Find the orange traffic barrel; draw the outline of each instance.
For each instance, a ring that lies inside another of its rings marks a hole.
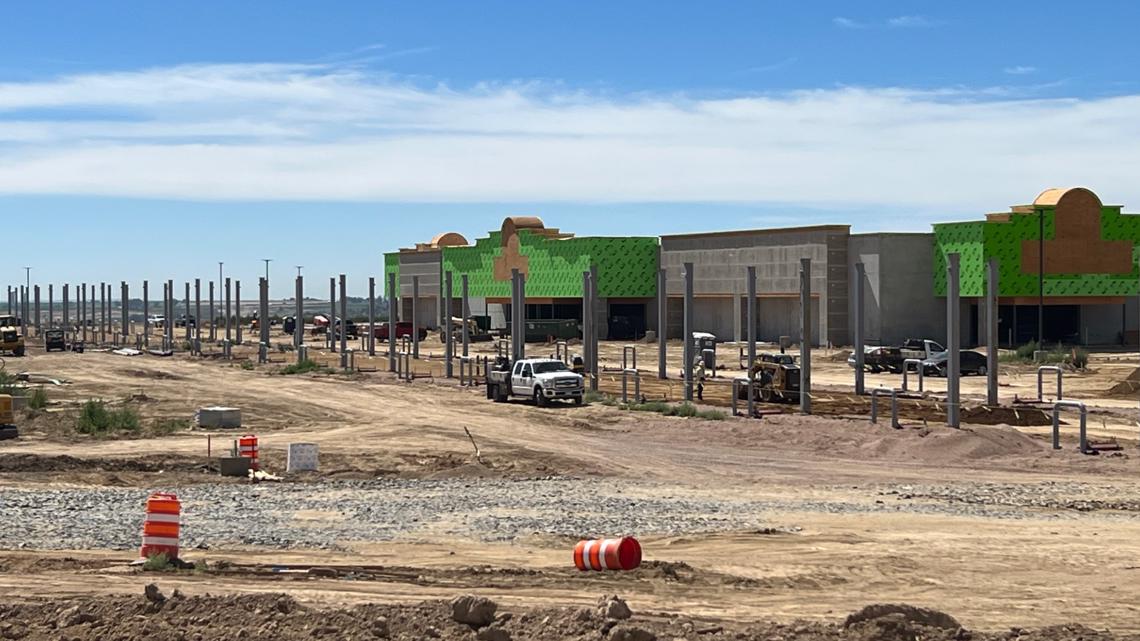
[[[146,505],[146,514],[142,534],[142,543],[139,557],[145,559],[163,553],[171,560],[177,559],[179,554],[181,504],[176,495],[171,493],[154,493],[148,499]]]
[[[599,539],[579,541],[574,549],[574,563],[578,569],[584,571],[593,570],[597,571],[612,570],[628,571],[638,568],[642,559],[641,547],[637,539],[630,537],[625,537],[614,539]]]
[[[239,457],[250,458],[250,468],[253,470],[259,470],[259,463],[258,465],[259,454],[258,438],[254,435],[248,434],[239,438]]]

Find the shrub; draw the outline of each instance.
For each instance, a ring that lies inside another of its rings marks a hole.
[[[1089,354],[1085,349],[1078,347],[1074,347],[1071,351],[1068,362],[1069,364],[1078,369],[1086,369],[1089,361]]]
[[[164,571],[174,569],[168,557],[165,553],[159,553],[149,556],[142,566],[144,571]]]
[[[673,407],[663,401],[653,401],[649,402],[629,405],[627,409],[634,411],[640,411],[655,412],[663,414],[669,414],[672,410]]]
[[[140,426],[139,416],[135,410],[129,407],[124,407],[116,409],[108,409],[103,400],[89,399],[83,406],[77,419],[76,430],[81,433],[88,434],[97,434],[121,431],[137,431]]]
[[[1036,341],[1032,341],[1017,348],[1015,353],[1017,358],[1021,360],[1032,361],[1034,357],[1035,352],[1040,350],[1039,344]]]
[[[170,418],[158,419],[152,424],[152,432],[157,435],[168,435],[175,432],[189,429],[189,421],[185,419]]]
[[[697,417],[707,420],[712,420],[717,421],[724,420],[728,417],[724,412],[717,410],[704,410],[697,413]]]
[[[279,370],[282,375],[291,375],[319,371],[326,369],[316,362],[310,359],[306,359],[289,365]]]
[[[240,366],[242,370],[251,371],[255,369],[254,364],[250,361],[243,361]]]
[[[697,416],[699,412],[696,406],[689,402],[685,402],[672,408],[671,415],[687,418],[691,418]]]
[[[34,389],[28,399],[27,405],[29,409],[38,410],[44,409],[47,404],[47,397],[46,392],[42,386],[41,386]]]
[[[17,377],[0,369],[0,394],[15,396],[23,396],[26,392],[25,388],[19,385]]]

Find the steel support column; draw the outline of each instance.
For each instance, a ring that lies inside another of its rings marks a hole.
[[[801,258],[800,281],[801,327],[801,366],[800,409],[802,414],[811,414],[811,347],[812,343],[811,320],[811,258]]]
[[[992,257],[987,264],[986,332],[987,378],[987,405],[994,406],[999,405],[998,388],[998,329],[999,321],[998,317],[999,273],[998,259]]]
[[[694,396],[694,383],[693,379],[694,351],[692,341],[694,302],[694,265],[690,262],[685,262],[684,268],[683,337],[682,335],[683,345],[684,401],[692,401]]]
[[[864,326],[865,319],[864,298],[865,264],[860,262],[854,264],[854,272],[852,277],[854,281],[853,296],[853,306],[855,315],[854,324],[854,341],[855,377],[854,381],[856,394],[861,396],[865,392],[865,354],[864,345],[865,341]]]

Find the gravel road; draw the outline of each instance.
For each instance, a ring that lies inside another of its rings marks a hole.
[[[181,488],[178,493],[183,502],[184,547],[250,545],[283,548],[340,549],[342,543],[432,537],[460,537],[491,541],[509,541],[535,534],[582,536],[633,534],[644,536],[774,528],[795,531],[791,524],[772,522],[795,512],[846,514],[901,512],[1010,519],[1139,518],[1140,513],[1116,511],[1087,514],[1087,509],[1140,510],[1140,504],[1066,503],[1069,499],[1093,492],[1077,483],[1009,485],[895,486],[860,489],[845,486],[846,500],[715,499],[684,492],[675,497],[673,488],[645,483],[615,485],[612,481],[554,478],[517,481],[400,480],[344,481],[312,484],[196,485]],[[147,491],[127,488],[26,489],[0,488],[0,549],[131,549],[137,546]]]

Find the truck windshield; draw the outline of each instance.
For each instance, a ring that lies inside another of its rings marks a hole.
[[[568,371],[568,367],[562,362],[542,362],[534,364],[533,369],[535,374],[554,373],[552,372]]]

